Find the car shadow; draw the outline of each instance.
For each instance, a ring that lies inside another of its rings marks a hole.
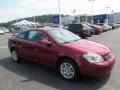
[[[88,37],[83,37],[85,38],[81,38],[84,39],[88,39]]]
[[[100,88],[105,85],[109,78],[109,76],[100,78],[93,78],[80,76],[82,77],[77,80],[73,81],[67,81],[60,77],[55,71],[55,70],[50,68],[46,66],[31,62],[25,61],[21,63],[16,63],[12,62],[10,57],[6,58],[0,59],[0,66],[1,66],[12,72],[28,79],[24,80],[23,80],[19,82],[24,82],[35,81],[39,83],[43,83],[43,84],[57,89],[64,90],[79,90],[77,89],[82,90],[96,90]]]

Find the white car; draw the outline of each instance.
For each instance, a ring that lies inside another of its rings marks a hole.
[[[102,27],[103,31],[107,31],[112,29],[112,26],[109,25],[104,23],[101,23],[97,25],[103,26]]]
[[[107,24],[104,24],[103,27],[104,30],[111,30],[112,28],[113,27]]]
[[[2,30],[0,30],[0,34],[4,34],[5,32]]]
[[[120,24],[118,23],[116,24],[115,24],[117,28],[120,27]]]
[[[4,28],[4,32],[7,33],[9,33],[9,30],[6,28]]]
[[[9,30],[8,29],[4,27],[0,27],[0,30],[4,31],[4,33],[9,33]]]

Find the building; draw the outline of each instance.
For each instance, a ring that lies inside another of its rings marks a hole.
[[[62,16],[61,19],[62,24],[64,25],[73,23],[75,19],[75,17],[73,16],[65,15],[67,16]]]
[[[120,23],[120,12],[116,13],[114,13],[109,15],[109,23]]]
[[[81,15],[79,15],[75,16],[75,20],[74,21],[75,23],[88,22],[88,16],[89,16],[91,15],[83,14]]]
[[[93,18],[94,24],[99,23],[106,23],[111,24],[116,23],[120,23],[120,12],[116,13],[112,13],[107,15],[107,14],[94,15]],[[74,23],[78,23],[85,22],[91,23],[92,19],[92,16],[91,15],[83,14],[84,15],[69,16],[71,15],[62,16],[61,21],[63,25]]]

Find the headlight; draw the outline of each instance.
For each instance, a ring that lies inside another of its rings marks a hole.
[[[102,57],[102,56],[96,54],[90,53],[86,54],[84,54],[83,57],[87,60],[92,63],[96,63],[104,61]]]

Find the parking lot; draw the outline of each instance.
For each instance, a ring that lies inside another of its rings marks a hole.
[[[62,90],[119,90],[120,82],[120,69],[119,71],[120,65],[120,28],[117,29],[106,32],[100,34],[102,35],[94,35],[90,37],[87,38],[90,40],[97,41],[109,46],[115,54],[117,59],[114,67],[110,76],[106,77],[98,78],[94,78],[82,77],[78,80],[74,81],[66,81],[61,78],[55,71],[56,70],[51,69],[48,67],[34,63],[30,62],[23,61],[25,62],[18,64],[11,61],[10,54],[7,46],[7,42],[10,34],[0,35],[0,90],[59,90],[57,89]]]

